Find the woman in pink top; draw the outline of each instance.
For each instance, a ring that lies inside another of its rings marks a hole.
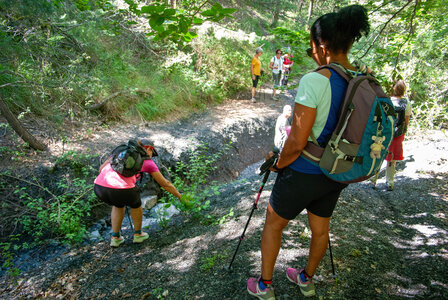
[[[120,235],[120,231],[125,212],[125,206],[131,206],[130,213],[134,226],[135,232],[133,242],[140,243],[147,239],[149,235],[141,230],[142,224],[142,217],[143,213],[141,204],[140,191],[135,185],[138,176],[125,177],[111,169],[110,158],[100,166],[100,173],[94,183],[94,192],[102,201],[112,206],[111,216],[112,230],[113,230],[111,242],[111,247],[117,247],[124,242],[124,238]],[[161,187],[175,196],[180,199],[181,195],[173,185],[167,180],[163,176],[153,161],[150,159],[144,161],[141,172],[149,173]],[[157,153],[154,148],[148,141],[139,141],[139,143],[146,151],[150,157],[157,156]]]

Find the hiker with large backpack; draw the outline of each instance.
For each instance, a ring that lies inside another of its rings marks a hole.
[[[403,143],[409,123],[410,117],[412,111],[411,104],[404,96],[406,90],[406,86],[403,80],[396,80],[391,92],[391,99],[397,116],[396,121],[394,134],[394,138],[390,146],[385,160],[388,161],[386,169],[386,191],[393,191],[394,187],[394,178],[396,170],[396,162],[403,160]],[[373,188],[375,188],[379,173],[372,180]]]
[[[136,140],[131,140],[127,143],[119,146],[113,150],[110,156],[99,168],[100,173],[94,181],[94,191],[98,198],[104,202],[112,206],[111,216],[112,230],[111,247],[118,247],[125,241],[120,232],[126,206],[130,207],[130,213],[134,226],[134,230],[133,243],[141,243],[149,237],[148,233],[142,232],[142,218],[143,214],[139,188],[135,185],[141,172],[149,173],[161,187],[176,197],[180,199],[181,195],[173,185],[167,180],[163,176],[156,165],[151,158],[158,155],[151,142],[144,140],[140,141]]]
[[[370,31],[366,8],[358,5],[344,7],[336,13],[328,13],[318,18],[313,24],[310,31],[310,48],[306,53],[321,67],[303,76],[300,82],[295,100],[292,128],[277,162],[270,170],[279,172],[272,191],[266,214],[266,218],[261,241],[261,276],[257,278],[250,278],[247,283],[247,291],[260,299],[275,299],[273,284],[273,273],[276,260],[281,246],[282,231],[303,209],[307,209],[308,221],[312,234],[307,265],[302,268],[288,268],[286,272],[287,278],[298,286],[305,296],[315,296],[313,276],[327,249],[329,238],[329,228],[330,220],[340,194],[348,183],[365,179],[377,172],[387,153],[386,149],[392,138],[392,130],[394,121],[392,104],[372,76],[360,73],[349,61],[347,56],[354,42]]]

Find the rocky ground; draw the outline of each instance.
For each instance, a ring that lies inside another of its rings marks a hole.
[[[110,249],[107,240],[70,249],[48,260],[43,264],[20,275],[18,285],[3,279],[0,284],[0,298],[40,298],[84,299],[88,298],[121,299],[253,299],[246,292],[246,279],[260,274],[260,241],[265,211],[276,174],[272,173],[261,197],[259,208],[255,211],[231,271],[225,270],[231,259],[255,199],[261,179],[255,172],[257,163],[242,173],[243,167],[258,162],[271,144],[272,132],[268,133],[283,104],[292,101],[290,93],[278,102],[263,98],[254,105],[246,100],[233,100],[211,111],[177,123],[143,125],[131,131],[127,128],[94,132],[92,139],[80,140],[72,147],[98,147],[98,152],[109,145],[114,137],[151,134],[157,145],[176,157],[186,152],[177,150],[208,137],[218,147],[234,137],[233,162],[221,176],[228,178],[239,178],[221,185],[218,195],[209,198],[212,208],[202,213],[222,221],[206,226],[201,220],[185,216],[176,224],[152,233],[150,239],[141,245],[133,245],[130,239],[118,249]],[[390,299],[413,298],[438,299],[448,298],[448,183],[448,138],[442,131],[411,132],[405,143],[405,160],[398,165],[395,190],[391,192],[385,191],[384,175],[379,181],[376,189],[372,189],[367,182],[353,184],[344,190],[336,208],[331,224],[331,238],[336,276],[332,277],[332,269],[329,255],[324,257],[315,278],[318,299]],[[310,233],[307,227],[306,215],[302,214],[288,226],[283,235],[283,242],[274,273],[274,282],[277,299],[303,299],[298,289],[286,279],[284,271],[289,266],[303,266],[306,262]],[[209,126],[212,131],[197,131],[204,126]],[[177,148],[168,141],[179,141]],[[254,126],[243,126],[244,121]]]

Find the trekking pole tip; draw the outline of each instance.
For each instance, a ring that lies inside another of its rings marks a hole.
[[[233,272],[232,271],[230,264],[229,266],[225,266],[224,269],[229,272]]]

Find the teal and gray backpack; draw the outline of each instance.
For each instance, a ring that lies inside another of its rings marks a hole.
[[[132,177],[140,172],[144,161],[150,158],[146,151],[143,147],[139,145],[137,141],[133,140],[129,140],[127,144],[123,144],[118,146],[112,151],[110,163],[113,170],[125,177]]]
[[[365,180],[379,172],[394,136],[395,125],[395,114],[394,107],[390,99],[384,92],[377,80],[370,74],[354,76],[342,66],[332,63],[332,64],[319,67],[316,71],[326,67],[335,71],[348,82],[348,85],[343,102],[338,113],[338,123],[330,139],[325,147],[321,147],[313,135],[302,153],[305,158],[320,167],[324,174],[333,180],[344,183],[351,183]]]

